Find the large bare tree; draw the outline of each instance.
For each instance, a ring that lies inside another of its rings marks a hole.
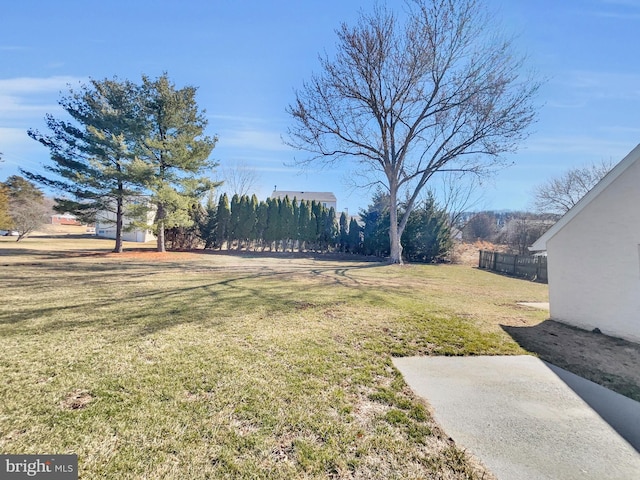
[[[553,178],[535,187],[533,194],[534,198],[534,206],[537,211],[543,213],[553,213],[563,215],[569,210],[590,190],[612,169],[613,165],[612,161],[601,161],[601,162],[569,169],[556,178]]]
[[[337,50],[334,57],[321,56],[321,71],[296,91],[296,101],[287,108],[294,121],[285,140],[291,146],[308,151],[313,155],[298,162],[309,166],[319,160],[330,164],[343,159],[353,159],[360,172],[372,172],[377,175],[372,181],[383,184],[388,191],[391,203],[391,263],[402,263],[401,236],[419,194],[437,171],[455,171],[479,174],[503,165],[501,155],[515,150],[535,116],[534,97],[540,82],[522,76],[523,58],[514,54],[511,39],[503,36],[479,0],[407,0],[405,10],[395,13],[383,6],[377,6],[371,14],[363,13],[354,27],[343,24],[338,30]],[[401,216],[397,214],[399,198],[409,199]]]

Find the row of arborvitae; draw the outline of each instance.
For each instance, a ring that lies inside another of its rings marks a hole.
[[[360,212],[361,224],[353,217],[349,217],[343,211],[338,220],[334,208],[328,208],[317,202],[285,198],[271,198],[259,202],[256,196],[234,195],[230,202],[226,193],[216,202],[211,197],[206,205],[194,204],[191,211],[193,222],[191,226],[168,229],[165,234],[168,247],[174,249],[191,249],[203,246],[208,249],[287,252],[311,252],[328,253],[337,252],[384,257],[389,255],[390,246],[389,235],[390,218],[385,195],[378,193],[366,211]],[[450,230],[445,212],[437,207],[433,198],[429,196],[411,215],[402,239],[405,258],[410,261],[430,262],[442,259],[451,247]]]

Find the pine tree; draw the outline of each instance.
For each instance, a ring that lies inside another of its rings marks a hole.
[[[196,88],[188,86],[178,90],[165,73],[155,81],[143,76],[142,95],[142,105],[144,117],[144,136],[138,147],[137,153],[146,165],[147,181],[146,186],[151,193],[151,201],[156,209],[154,222],[157,232],[157,249],[161,252],[165,251],[164,231],[167,226],[182,225],[189,225],[193,222],[188,216],[189,206],[215,185],[204,176],[207,171],[216,165],[208,158],[218,138],[203,135],[208,122],[203,112],[199,110],[195,100]]]
[[[43,134],[36,130],[29,130],[28,135],[49,149],[53,164],[43,167],[54,176],[45,176],[22,170],[23,174],[31,180],[67,195],[56,199],[55,210],[60,213],[71,213],[87,223],[94,222],[99,214],[107,212],[115,216],[116,234],[114,252],[122,253],[122,237],[125,202],[142,194],[144,174],[136,160],[134,152],[144,124],[140,111],[139,88],[131,82],[114,80],[93,81],[61,98],[59,103],[73,121],[59,120],[50,115],[46,115],[46,124],[51,133]]]

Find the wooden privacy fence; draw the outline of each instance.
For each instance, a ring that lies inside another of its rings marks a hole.
[[[486,269],[501,273],[524,278],[541,283],[548,283],[547,270],[547,256],[527,256],[507,254],[496,252],[481,250],[479,258],[479,268]]]

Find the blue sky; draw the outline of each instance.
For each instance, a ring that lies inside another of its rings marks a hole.
[[[306,155],[284,146],[281,139],[291,121],[284,109],[294,98],[294,90],[318,68],[318,53],[333,51],[336,41],[335,30],[341,22],[354,23],[359,9],[369,10],[374,2],[361,0],[225,0],[191,1],[138,0],[97,2],[88,0],[24,0],[4,3],[0,20],[0,150],[5,156],[0,168],[0,180],[17,173],[18,166],[42,172],[42,164],[48,162],[48,151],[26,135],[27,128],[43,128],[45,114],[64,116],[57,104],[60,95],[87,79],[119,78],[139,81],[142,73],[154,78],[166,71],[177,86],[198,86],[198,102],[209,118],[208,134],[217,134],[220,140],[212,155],[222,166],[247,165],[259,176],[256,192],[261,200],[267,197],[276,185],[279,190],[334,191],[340,208],[355,213],[368,204],[372,192],[349,188],[350,166],[302,171],[291,165],[294,158]],[[640,142],[640,0],[486,0],[504,31],[516,35],[516,50],[528,56],[527,65],[547,79],[539,94],[540,115],[518,153],[505,158],[514,164],[484,184],[477,208],[522,210],[530,206],[532,187],[572,167],[605,160],[619,161]],[[390,5],[402,6],[402,0],[389,0]]]

